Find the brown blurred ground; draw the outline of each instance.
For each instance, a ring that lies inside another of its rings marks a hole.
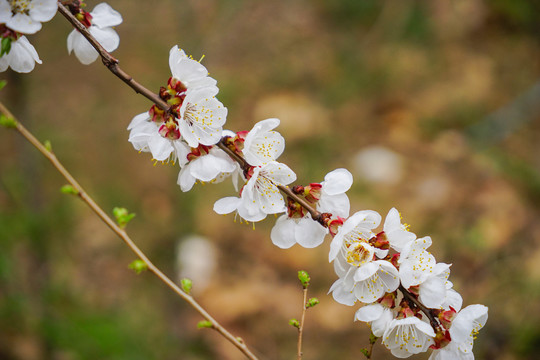
[[[464,306],[480,302],[490,307],[490,317],[474,348],[478,359],[535,359],[540,349],[540,201],[540,7],[536,1],[472,0],[393,1],[357,0],[232,1],[202,0],[149,2],[121,0],[108,2],[125,17],[118,29],[122,42],[115,54],[124,70],[155,91],[169,78],[168,50],[176,44],[203,61],[220,87],[219,99],[229,108],[227,128],[237,131],[250,129],[254,123],[268,117],[280,117],[287,148],[281,159],[297,172],[300,183],[321,181],[326,173],[341,166],[352,170],[356,180],[349,194],[353,211],[370,208],[384,214],[395,205],[416,234],[433,236],[432,252],[440,262],[453,263],[451,280],[464,298]],[[196,186],[189,194],[181,193],[176,183],[177,167],[152,165],[149,154],[138,154],[127,141],[126,128],[133,116],[148,109],[151,104],[121,83],[98,62],[87,67],[67,55],[65,40],[71,28],[59,15],[31,38],[44,62],[30,75],[1,74],[11,82],[0,97],[38,138],[51,140],[55,153],[106,210],[122,205],[138,213],[128,231],[155,262],[173,277],[179,266],[176,255],[180,240],[194,233],[209,238],[211,246],[193,255],[210,266],[207,288],[194,290],[197,298],[222,322],[266,359],[294,359],[297,332],[287,324],[289,318],[300,316],[301,293],[295,271],[305,268],[313,277],[311,294],[322,302],[308,314],[304,344],[305,359],[362,359],[359,349],[368,343],[368,327],[351,321],[356,308],[342,307],[325,294],[336,277],[327,261],[328,242],[318,248],[280,250],[269,242],[272,217],[252,228],[211,212],[214,201],[235,191],[230,184]],[[241,359],[239,352],[212,332],[195,330],[199,317],[149,274],[135,275],[126,267],[134,258],[127,248],[77,200],[58,193],[63,181],[43,158],[14,132],[0,130],[0,359],[34,360],[123,359]],[[377,344],[374,359],[390,359],[390,353]]]

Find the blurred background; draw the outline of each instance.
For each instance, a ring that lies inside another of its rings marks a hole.
[[[219,99],[230,109],[226,127],[234,131],[249,130],[257,120],[278,116],[287,147],[280,159],[298,173],[298,184],[322,181],[327,171],[346,166],[356,179],[349,193],[352,211],[372,209],[384,215],[395,206],[416,235],[433,237],[431,251],[440,262],[453,263],[450,279],[464,298],[464,306],[479,303],[489,306],[489,319],[473,347],[477,359],[537,359],[540,348],[540,25],[540,2],[533,0],[339,0],[285,0],[263,1],[232,0],[108,1],[125,19],[117,29],[122,41],[115,54],[124,70],[156,92],[169,78],[168,51],[175,43],[203,62],[220,86]],[[40,140],[50,140],[57,156],[106,211],[121,205],[138,214],[127,229],[137,243],[173,280],[188,275],[194,279],[194,295],[213,315],[264,359],[295,359],[297,332],[287,321],[301,314],[301,289],[296,273],[303,268],[313,277],[310,293],[322,302],[307,314],[304,342],[304,359],[363,359],[360,349],[368,344],[369,328],[352,320],[357,307],[339,305],[326,293],[337,277],[327,259],[329,239],[317,249],[277,249],[270,240],[273,217],[254,226],[236,223],[233,216],[219,216],[212,211],[214,200],[235,194],[231,184],[197,185],[190,193],[182,193],[176,183],[178,167],[152,164],[151,155],[133,151],[126,128],[132,118],[152,105],[112,75],[99,61],[86,67],[67,54],[66,37],[72,28],[59,14],[38,33],[29,37],[44,61],[30,74],[0,73],[10,83],[0,94],[0,98]],[[148,272],[137,275],[127,268],[135,255],[81,202],[58,191],[65,182],[50,164],[16,132],[1,128],[0,139],[0,360],[154,359],[243,359],[234,347],[212,331],[195,329],[200,317]],[[388,351],[377,343],[373,359],[392,359]],[[98,3],[88,0],[88,11]],[[428,359],[427,353],[412,358]]]

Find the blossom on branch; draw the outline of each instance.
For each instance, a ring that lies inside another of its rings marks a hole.
[[[451,324],[449,331],[451,341],[445,346],[438,349],[434,350],[429,359],[430,360],[470,360],[474,359],[474,354],[472,353],[473,343],[479,331],[486,323],[488,316],[488,308],[483,305],[475,304],[477,305],[470,305],[463,309],[456,315]]]
[[[106,51],[111,52],[117,49],[119,45],[120,39],[113,27],[121,24],[123,20],[121,14],[106,3],[100,3],[91,12],[87,12],[81,9],[75,15],[88,29],[90,33],[103,47]],[[83,65],[88,65],[94,62],[100,55],[82,34],[75,29],[68,35],[67,42],[68,53],[74,52],[76,56]]]
[[[277,159],[284,150],[285,146],[284,138],[277,132],[272,130],[278,126],[281,120],[274,118],[259,121],[246,136],[244,142],[243,155],[248,163],[253,166],[260,166]]]
[[[277,221],[271,232],[271,237],[273,244],[281,248],[289,248],[297,243],[306,248],[313,248],[318,246],[323,243],[325,235],[328,233],[328,229],[312,219],[311,214],[304,209],[290,198],[287,214],[281,216]],[[325,175],[325,180],[320,183],[312,183],[306,187],[297,186],[293,187],[293,192],[297,193],[297,195],[302,196],[309,202],[315,205],[317,210],[323,213],[330,213],[338,217],[348,217],[350,206],[348,197],[345,193],[352,186],[352,175],[347,169],[337,169]]]
[[[236,211],[241,217],[247,221],[257,222],[263,219],[269,214],[274,214],[284,212],[286,208],[283,197],[278,189],[277,185],[287,185],[296,180],[296,175],[287,165],[274,161],[262,166],[252,167],[247,175],[248,180],[241,190],[240,197],[228,197],[218,200],[214,205],[214,211],[219,214],[227,214]]]
[[[9,28],[17,32],[27,34],[33,34],[39,31],[42,27],[42,22],[46,22],[52,19],[56,13],[58,5],[57,4],[57,0],[0,0],[0,23],[4,23]]]
[[[186,159],[187,163],[180,162],[181,170],[179,174],[177,182],[183,192],[189,191],[197,181],[218,183],[222,181],[231,174],[233,175],[233,182],[236,188],[240,169],[239,165],[221,150],[215,147],[200,145],[198,148],[194,149],[187,155]]]
[[[155,160],[176,162],[178,158],[185,159],[190,150],[189,146],[184,142],[180,141],[172,136],[163,136],[159,125],[151,121],[150,113],[146,112],[135,116],[127,128],[130,132],[129,139],[135,149],[141,152],[150,152]]]
[[[35,66],[35,62],[41,64],[42,62],[39,57],[37,52],[33,46],[25,36],[21,36],[15,40],[11,40],[11,47],[9,52],[0,57],[0,72],[6,71],[9,66],[13,70],[20,73],[27,73],[33,70]]]

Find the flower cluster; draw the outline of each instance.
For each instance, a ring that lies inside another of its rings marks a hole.
[[[0,55],[0,72],[10,68],[16,72],[25,73],[31,72],[34,68],[36,63],[42,63],[35,48],[24,35],[36,34],[42,27],[42,23],[51,20],[56,13],[58,6],[57,0],[0,0],[0,38],[1,42]],[[112,27],[118,25],[123,21],[121,15],[105,3],[98,4],[92,12],[87,12],[82,9],[85,5],[81,0],[73,0],[67,5],[72,14],[76,16],[88,29],[91,34],[98,40],[107,51],[114,51],[119,45],[119,36]],[[67,41],[68,53],[74,52],[78,59],[84,64],[90,64],[97,59],[98,53],[90,44],[76,29],[69,34]]]
[[[377,212],[369,210],[358,211],[349,217],[350,204],[346,193],[354,183],[351,173],[345,169],[337,169],[327,174],[322,182],[286,187],[296,180],[296,175],[288,166],[277,161],[285,147],[284,138],[275,130],[281,121],[273,118],[260,121],[249,131],[232,132],[222,130],[227,111],[215,97],[218,92],[215,80],[209,76],[205,67],[188,56],[176,46],[171,49],[169,59],[172,76],[158,94],[170,108],[162,109],[155,105],[147,112],[136,116],[129,126],[130,134],[129,140],[138,151],[151,152],[155,160],[179,162],[181,168],[178,183],[183,191],[189,191],[196,182],[219,182],[231,175],[237,192],[239,180],[243,182],[237,196],[225,197],[214,203],[214,210],[220,214],[235,213],[248,222],[262,221],[269,214],[285,213],[277,219],[271,233],[271,240],[279,248],[288,248],[296,244],[311,249],[322,244],[327,233],[333,237],[330,246],[329,257],[339,278],[330,288],[333,298],[339,303],[352,306],[357,302],[365,304],[355,313],[355,319],[368,322],[375,336],[382,337],[383,344],[397,357],[403,358],[432,349],[431,359],[473,359],[472,346],[474,337],[487,321],[487,306],[473,305],[461,309],[462,299],[449,280],[450,265],[438,262],[427,250],[433,242],[429,236],[419,238],[404,225],[397,210],[391,209],[385,219],[382,231],[374,232],[383,219]]]
[[[429,236],[419,238],[401,223],[399,212],[393,207],[387,215],[381,232],[375,231],[383,219],[376,211],[365,210],[349,215],[350,205],[346,192],[352,187],[353,179],[349,171],[342,168],[329,172],[321,182],[287,187],[296,180],[296,174],[285,164],[277,161],[285,147],[285,140],[276,130],[281,120],[273,118],[260,121],[249,131],[232,132],[224,129],[228,110],[216,97],[219,92],[217,81],[210,76],[205,66],[175,46],[169,52],[170,79],[159,90],[159,100],[147,111],[135,116],[129,125],[129,140],[139,152],[150,152],[154,160],[179,165],[178,184],[182,191],[190,191],[197,182],[219,183],[230,176],[238,195],[223,198],[215,202],[214,211],[220,214],[234,213],[250,223],[260,221],[270,214],[280,214],[271,232],[271,241],[283,250],[297,244],[306,248],[320,246],[329,233],[332,238],[328,257],[338,277],[329,291],[337,302],[351,307],[357,302],[365,304],[355,313],[355,319],[369,323],[374,336],[382,338],[382,342],[396,357],[403,358],[432,349],[431,359],[473,359],[472,349],[475,336],[487,321],[487,306],[471,305],[462,310],[462,298],[449,280],[450,265],[438,262],[427,250],[433,242]],[[0,0],[0,72],[10,67],[17,72],[30,72],[41,61],[35,49],[23,34],[34,34],[42,28],[41,23],[52,19],[59,5],[56,0]],[[66,2],[68,9],[106,51],[113,51],[119,46],[119,36],[113,28],[122,22],[121,15],[105,3],[99,4],[90,12],[83,10],[85,4],[79,0]],[[67,38],[67,48],[84,64],[90,64],[100,56],[79,31],[73,30]]]
[[[393,207],[387,215],[381,232],[372,232],[381,223],[381,216],[376,212],[368,210],[355,213],[345,221],[332,240],[329,260],[334,262],[334,269],[339,278],[332,286],[330,291],[337,302],[351,306],[358,301],[364,304],[355,314],[355,319],[368,322],[374,335],[382,338],[382,342],[396,357],[403,358],[426,351],[430,348],[434,350],[430,359],[473,359],[472,348],[474,337],[487,321],[487,307],[480,305],[471,305],[461,310],[462,298],[452,287],[452,283],[448,281],[450,264],[436,262],[434,256],[427,251],[432,242],[430,237],[418,238],[402,224],[397,210]],[[389,255],[391,249],[395,254]]]

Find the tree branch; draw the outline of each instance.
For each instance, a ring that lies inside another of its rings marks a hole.
[[[63,4],[59,2],[58,7],[60,13],[86,38],[99,54],[104,64],[110,71],[138,93],[144,96],[155,104],[161,109],[164,110],[170,114],[174,113],[169,105],[156,94],[134,80],[132,76],[123,71],[118,65],[119,61],[103,48],[99,42],[93,37],[87,29]],[[278,187],[282,192],[296,201],[310,213],[314,221],[317,221],[326,227],[320,213],[303,199],[296,195],[287,187],[279,184]],[[243,157],[227,148],[221,141],[215,145],[224,151],[244,169],[250,165],[247,162]]]
[[[16,123],[15,127],[18,132],[47,158],[57,170],[69,183],[77,192],[78,195],[105,224],[143,261],[147,264],[149,270],[192,307],[205,319],[212,323],[212,328],[222,335],[234,345],[248,358],[252,360],[257,360],[257,357],[252,353],[241,339],[234,336],[229,332],[218,322],[190,295],[186,293],[152,263],[144,253],[133,241],[125,231],[114,221],[110,218],[107,214],[91,197],[65,168],[57,158],[53,152],[49,150],[29,131],[18,121],[15,118],[11,112],[0,101],[0,112],[4,114],[7,118],[13,119]]]
[[[303,303],[302,314],[300,324],[298,328],[298,333],[297,354],[297,360],[301,360],[303,355],[302,350],[302,341],[304,324],[306,311],[307,309],[307,291],[308,291],[307,287],[303,287]]]

